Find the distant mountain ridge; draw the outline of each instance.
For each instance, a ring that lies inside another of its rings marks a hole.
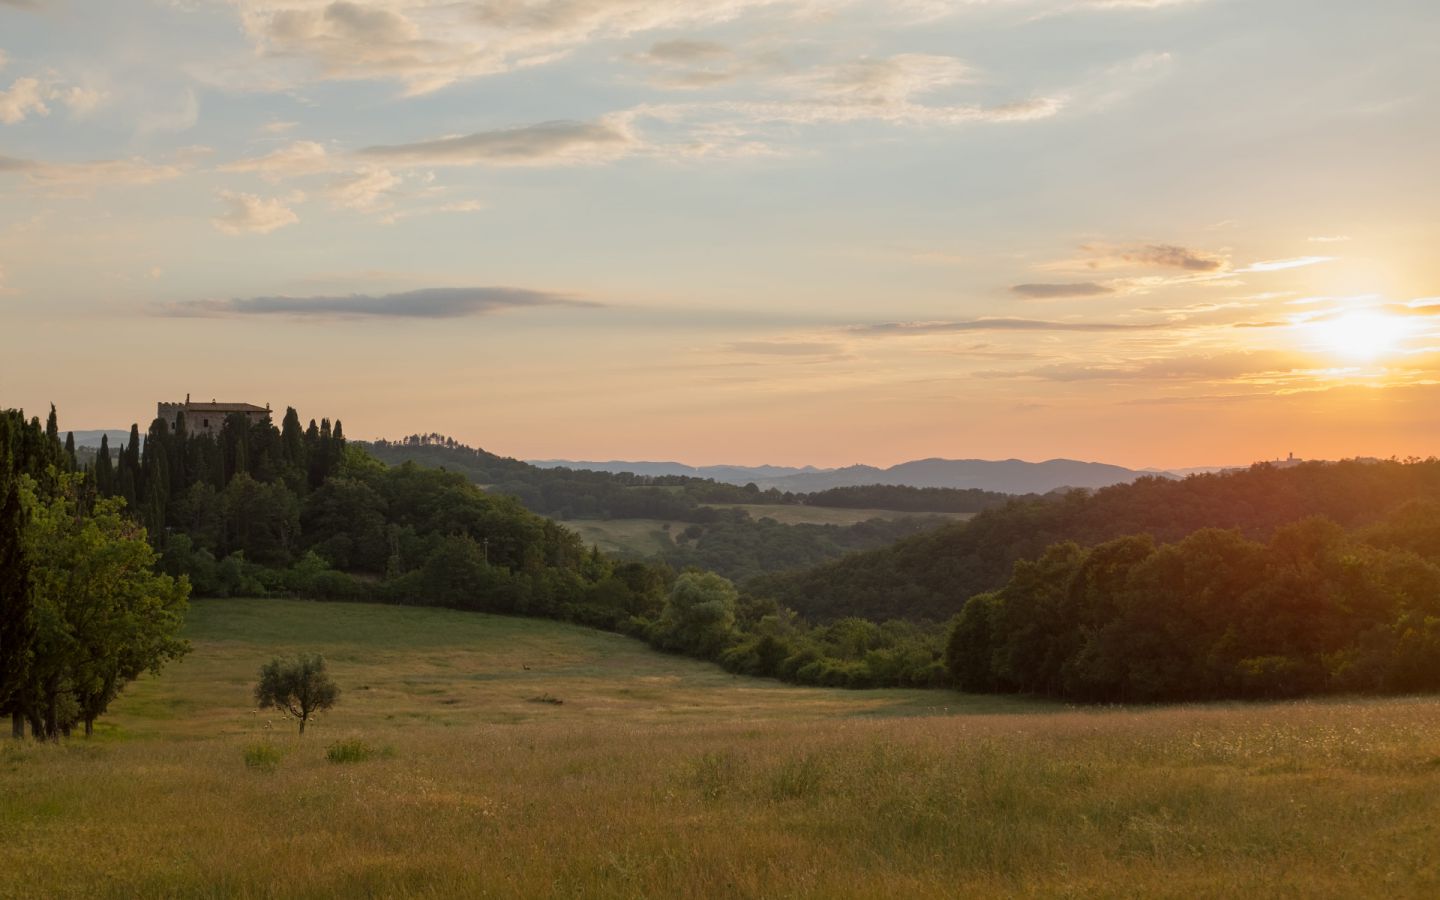
[[[741,485],[754,482],[759,488],[808,493],[832,488],[882,484],[916,487],[973,488],[1017,494],[1044,493],[1063,487],[1098,489],[1148,476],[1175,478],[1181,477],[1169,471],[1135,470],[1113,465],[1065,459],[1030,462],[1017,459],[997,460],[928,458],[882,468],[862,464],[833,469],[773,466],[713,466],[695,467],[675,462],[529,460],[532,465],[544,468],[562,467],[619,473],[630,472],[639,475],[685,475]]]

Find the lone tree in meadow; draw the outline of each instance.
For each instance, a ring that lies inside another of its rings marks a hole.
[[[322,655],[311,653],[293,657],[275,658],[260,669],[260,680],[255,689],[255,700],[261,708],[274,707],[290,714],[299,721],[299,733],[303,735],[308,719],[317,712],[331,708],[337,702],[340,690],[325,671],[325,661]]]

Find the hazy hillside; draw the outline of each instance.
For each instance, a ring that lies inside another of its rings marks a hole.
[[[1377,520],[1405,501],[1418,498],[1440,499],[1440,459],[1405,463],[1390,461],[1311,463],[1285,468],[1262,465],[1243,470],[1173,480],[1151,477],[1087,494],[1076,492],[1057,498],[1018,500],[1004,507],[985,511],[968,521],[904,540],[888,548],[858,553],[812,570],[756,579],[749,588],[818,621],[850,616],[944,620],[959,611],[970,596],[1002,586],[1017,560],[1038,558],[1051,544],[1069,540],[1086,546],[1130,534],[1149,534],[1161,541],[1175,541],[1203,527],[1234,528],[1253,538],[1265,538],[1277,527],[1312,516],[1323,516],[1349,528]]]
[[[731,466],[692,467],[673,462],[579,461],[547,460],[531,462],[540,467],[564,467],[612,472],[629,472],[642,475],[685,475],[741,485],[754,482],[760,488],[808,494],[833,488],[882,484],[927,488],[979,489],[1012,494],[1045,493],[1064,486],[1095,489],[1128,482],[1147,475],[1173,476],[1168,473],[1135,470],[1107,464],[1060,459],[1034,463],[1016,459],[996,460],[930,458],[906,462],[888,468],[854,465],[836,469]]]

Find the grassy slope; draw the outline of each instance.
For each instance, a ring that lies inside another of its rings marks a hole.
[[[648,557],[661,553],[669,546],[673,548],[673,535],[688,526],[684,522],[677,523],[654,519],[610,519],[606,520],[578,519],[574,520],[563,520],[561,524],[580,535],[587,545],[598,545],[603,552],[630,554]],[[669,531],[664,530],[668,523]]]
[[[709,665],[653,654],[636,642],[558,624],[430,610],[267,601],[201,601],[191,616],[195,654],[163,675],[132,686],[94,740],[0,749],[0,894],[273,896],[954,896],[968,893],[1100,896],[1434,896],[1440,885],[1440,707],[1428,700],[1082,711],[934,692],[833,692],[736,679]],[[340,705],[300,741],[274,715],[250,713],[248,689],[258,664],[279,650],[323,650],[345,692]],[[325,745],[354,735],[394,753],[352,766],[327,763]],[[287,754],[273,774],[246,769],[241,751],[266,735]],[[541,693],[562,698],[562,706],[526,702]]]
[[[673,537],[689,525],[684,522],[668,522],[658,519],[575,519],[562,521],[563,525],[579,534],[587,544],[597,544],[602,551],[614,553],[632,553],[647,557],[662,552],[673,543]],[[892,520],[912,516],[932,516],[965,521],[974,513],[911,513],[883,510],[863,510],[792,505],[707,504],[720,509],[737,508],[746,510],[753,519],[770,518],[785,525],[808,524],[849,526],[872,519]],[[663,527],[669,524],[669,532]]]
[[[707,504],[720,509],[737,508],[746,510],[753,519],[770,518],[782,524],[807,524],[848,526],[873,519],[892,520],[908,517],[938,517],[957,520],[966,520],[973,517],[974,513],[929,513],[909,512],[875,509],[854,509],[801,505]]]

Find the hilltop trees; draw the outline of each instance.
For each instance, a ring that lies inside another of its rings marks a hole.
[[[1440,501],[1440,460],[1311,462],[1283,469],[1262,464],[1242,471],[1192,476],[1180,481],[1149,477],[1092,492],[1073,491],[1058,497],[1016,499],[1001,508],[984,510],[968,522],[955,523],[881,549],[857,553],[817,568],[756,579],[746,587],[819,621],[849,616],[943,621],[958,613],[971,596],[1003,587],[1016,561],[1039,559],[1051,545],[1069,540],[1088,547],[1129,535],[1148,534],[1160,542],[1176,542],[1203,528],[1236,529],[1249,540],[1268,540],[1279,528],[1312,516],[1323,516],[1345,529],[1368,528],[1403,503],[1414,500]]]
[[[1017,692],[1088,701],[1162,701],[1244,697],[1284,697],[1339,690],[1379,693],[1440,690],[1440,560],[1426,560],[1409,551],[1375,547],[1324,519],[1312,518],[1283,527],[1264,545],[1233,531],[1202,529],[1176,543],[1157,546],[1146,536],[1121,538],[1085,551],[1073,543],[1055,544],[1037,560],[1017,563],[1010,581],[1000,590],[971,597],[952,628],[945,658],[957,686],[964,690]],[[1417,533],[1422,541],[1438,527],[1435,519],[1420,519],[1410,507],[1368,533],[1403,544],[1402,533]]]
[[[324,658],[318,654],[307,653],[292,657],[276,658],[261,667],[259,681],[254,692],[256,703],[262,708],[276,708],[289,714],[298,721],[299,733],[303,735],[308,721],[315,713],[330,709],[339,699],[340,690],[328,675]]]

